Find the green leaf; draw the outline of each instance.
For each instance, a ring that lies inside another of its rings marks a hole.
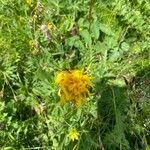
[[[113,34],[110,28],[110,27],[105,24],[100,23],[99,27],[101,31],[108,35],[112,35]]]
[[[98,52],[102,52],[103,54],[107,49],[107,48],[106,44],[99,41],[95,43],[97,44],[94,45],[94,49]]]
[[[113,50],[113,51],[111,55],[109,56],[109,60],[112,61],[117,61],[120,57],[121,59],[121,53],[116,49],[118,48],[114,49]]]
[[[96,21],[94,21],[91,26],[91,28],[92,36],[96,39],[100,38],[99,37],[99,23]]]
[[[76,42],[75,40],[74,46],[79,49],[84,50],[84,43],[83,45],[82,41],[78,40]]]
[[[82,30],[80,33],[80,34],[84,40],[86,44],[91,45],[92,43],[91,36],[89,32],[87,31],[89,30]]]
[[[124,42],[121,44],[121,49],[124,51],[128,51],[130,47],[128,43]]]
[[[79,37],[77,36],[73,36],[75,37],[71,37],[67,39],[67,41],[68,45],[72,47],[75,43],[78,39],[79,41]]]

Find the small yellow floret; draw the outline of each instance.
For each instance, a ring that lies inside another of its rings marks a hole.
[[[32,0],[26,0],[26,2],[29,6],[30,4],[31,6]]]
[[[52,29],[53,25],[50,21],[47,26],[49,30]]]
[[[80,135],[78,131],[74,128],[70,129],[68,136],[72,141],[77,140],[79,139],[79,135]]]

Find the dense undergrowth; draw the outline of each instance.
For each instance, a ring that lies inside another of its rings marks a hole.
[[[150,150],[150,51],[150,17],[150,2],[146,0],[61,0],[0,0],[0,149],[9,150],[31,149],[48,150],[95,150],[99,149],[104,150]],[[91,95],[87,97],[84,103],[78,108],[71,104],[60,105],[60,98],[58,94],[59,90],[55,80],[57,72],[73,70],[74,69],[83,70],[93,77],[93,85],[90,91]]]

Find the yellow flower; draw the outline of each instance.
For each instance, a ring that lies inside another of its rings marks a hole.
[[[30,4],[31,6],[32,0],[26,0],[26,2],[29,6]]]
[[[59,95],[61,100],[61,104],[64,104],[66,102],[71,102],[75,104],[78,107],[82,104],[87,95],[89,95],[89,87],[91,87],[92,86],[91,77],[79,70],[72,70],[68,71],[63,71],[59,73],[58,74],[56,77],[56,84],[58,84],[60,88],[59,92],[58,96]]]
[[[80,135],[78,131],[74,128],[70,129],[68,136],[72,141],[77,140],[79,139],[79,135]]]
[[[53,25],[50,21],[47,26],[47,27],[49,30],[52,29]]]

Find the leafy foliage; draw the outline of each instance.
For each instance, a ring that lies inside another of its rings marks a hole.
[[[148,150],[150,147],[150,108],[150,88],[150,60],[150,43],[150,25],[149,27],[150,3],[146,0],[123,0],[119,1],[115,0],[63,0],[65,1],[57,0],[0,0],[0,101],[0,148],[6,150],[11,149],[65,149],[70,150],[74,149],[85,150],[97,149],[118,150],[126,150],[131,149]],[[55,82],[56,72],[70,69],[83,69],[94,77],[93,81],[94,85],[91,91],[91,96],[87,99],[85,104],[78,109],[70,104],[66,104],[63,108],[59,103],[58,88]],[[80,135],[78,140],[73,141],[68,137],[71,128],[76,128]]]

